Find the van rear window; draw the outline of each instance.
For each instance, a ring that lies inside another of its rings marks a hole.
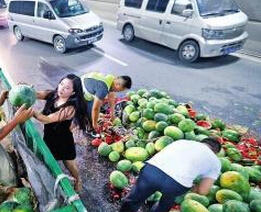
[[[11,13],[21,14],[23,15],[34,16],[34,14],[35,2],[31,1],[12,1],[10,2],[9,11]]]
[[[141,7],[143,0],[125,0],[125,6],[128,7],[141,8]]]

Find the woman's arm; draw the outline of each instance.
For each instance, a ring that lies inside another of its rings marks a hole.
[[[35,111],[34,116],[36,119],[44,124],[47,124],[55,122],[60,122],[66,120],[72,119],[73,118],[75,114],[75,110],[73,106],[68,106],[64,108],[62,108],[58,111],[54,113],[48,115],[44,115],[38,112],[36,112]]]
[[[45,100],[47,96],[51,91],[52,90],[46,90],[44,91],[37,91],[36,94],[37,99],[44,100]]]

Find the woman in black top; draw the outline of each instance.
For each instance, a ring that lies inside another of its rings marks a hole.
[[[37,92],[37,98],[39,99],[46,100],[46,104],[42,113],[35,112],[34,117],[41,122],[44,123],[44,140],[52,153],[56,160],[62,160],[72,175],[75,179],[75,190],[80,192],[81,188],[81,181],[79,175],[78,170],[75,159],[76,157],[76,153],[73,135],[70,129],[73,124],[77,126],[82,130],[86,130],[86,125],[88,124],[86,112],[86,104],[83,96],[83,92],[80,78],[73,74],[69,74],[59,82],[57,89],[53,91],[45,91]]]

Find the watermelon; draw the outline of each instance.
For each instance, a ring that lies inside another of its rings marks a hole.
[[[137,94],[141,97],[147,92],[149,92],[145,89],[139,89],[137,92]]]
[[[147,143],[145,148],[150,156],[154,155],[155,153],[155,146],[153,142],[148,142],[150,143]]]
[[[141,99],[141,97],[137,94],[135,94],[130,97],[130,98],[133,103],[136,104],[138,103],[139,99]]]
[[[224,130],[226,126],[224,122],[220,119],[215,119],[210,123],[212,124],[212,128],[215,129],[220,129],[222,132]]]
[[[153,89],[148,92],[150,92],[150,96],[158,99],[163,97],[162,96],[162,95],[160,91],[156,89]]]
[[[206,207],[209,205],[209,201],[207,197],[199,194],[193,193],[187,193],[184,198],[185,200],[189,199],[194,200],[200,203]]]
[[[206,138],[208,138],[208,136],[203,134],[198,134],[200,135],[196,135],[195,139],[196,141],[200,141],[200,142]]]
[[[143,117],[144,117],[148,120],[153,120],[154,119],[154,115],[155,115],[153,110],[149,108],[145,108],[147,109],[144,109],[142,113]]]
[[[132,166],[132,164],[130,160],[129,160],[123,159],[125,160],[120,160],[117,164],[116,168],[118,168],[116,169],[122,172],[125,172],[131,170]]]
[[[30,204],[31,200],[31,190],[29,188],[23,187],[24,188],[20,188],[14,193],[13,198],[13,200],[20,204]]]
[[[157,131],[151,131],[148,136],[148,139],[151,139],[156,138],[160,136],[160,133]]]
[[[104,156],[108,156],[112,150],[111,146],[106,143],[107,142],[103,142],[99,145],[98,150],[99,155]]]
[[[143,98],[142,98],[138,100],[138,105],[142,108],[146,108],[148,102],[147,99]]]
[[[196,134],[203,134],[209,136],[210,135],[210,131],[205,128],[201,126],[195,126],[195,129],[194,130]]]
[[[229,161],[230,160],[224,157],[222,157],[220,158],[219,159],[221,163],[221,172],[224,172],[232,170],[231,169],[231,162]]]
[[[215,185],[213,185],[210,190],[206,197],[207,197],[211,205],[212,204],[216,202],[216,195],[217,191],[221,188],[219,186]]]
[[[9,91],[8,98],[10,102],[13,106],[19,107],[24,104],[28,108],[32,106],[35,103],[36,99],[36,93],[35,89],[28,85],[22,84],[14,86],[13,86],[11,90]]]
[[[180,121],[185,119],[185,116],[181,114],[177,113],[175,113],[170,115],[169,114],[169,119],[172,124],[178,125],[178,124]]]
[[[202,120],[206,120],[207,119],[207,115],[200,113],[198,113],[195,118],[197,121]]]
[[[154,111],[157,113],[162,113],[167,114],[167,115],[171,113],[171,110],[168,104],[164,103],[157,103],[154,107]]]
[[[256,183],[260,183],[261,181],[261,172],[259,170],[252,167],[245,167],[245,168],[249,175],[249,180],[252,182]]]
[[[131,140],[128,140],[125,144],[126,149],[133,147],[135,147],[136,146],[135,141],[134,139],[129,139]]]
[[[223,212],[250,212],[250,210],[247,204],[240,201],[235,200],[231,200],[226,202],[223,204]]]
[[[148,120],[146,119],[148,118],[142,117],[140,118],[139,118],[135,125],[137,127],[142,127],[143,123]]]
[[[162,193],[158,191],[157,191],[151,195],[147,200],[147,201],[151,201],[155,202],[160,201],[161,197],[162,197]]]
[[[3,212],[12,212],[19,204],[17,202],[13,201],[7,201],[3,202],[0,206],[0,211]]]
[[[121,141],[117,142],[116,142],[112,144],[111,145],[113,151],[117,151],[118,153],[122,153],[124,150],[124,143]]]
[[[29,204],[20,204],[22,205],[18,205],[12,212],[34,212],[34,211],[31,205]]]
[[[139,147],[145,148],[146,144],[146,141],[141,139],[139,141],[138,139],[135,143],[136,146]]]
[[[133,130],[133,133],[138,136],[139,139],[143,139],[145,136],[145,132],[141,127],[137,127],[137,128]]]
[[[178,140],[184,138],[184,133],[178,128],[174,126],[169,126],[167,127],[166,127],[164,131],[164,135],[171,137],[174,140]]]
[[[237,142],[241,141],[240,140],[240,136],[239,133],[234,130],[230,130],[229,129],[222,131],[222,133],[223,137],[230,141]]]
[[[223,173],[220,178],[220,183],[221,187],[235,191],[240,194],[243,198],[244,199],[246,199],[250,191],[250,187],[249,183],[240,173],[233,171],[228,171],[224,173]]]
[[[251,212],[261,212],[261,199],[258,199],[251,201],[250,206]]]
[[[155,147],[156,151],[160,151],[168,145],[173,142],[173,139],[171,137],[167,136],[163,136],[159,138],[155,143]]]
[[[163,132],[166,127],[168,127],[168,124],[167,123],[163,121],[158,121],[160,122],[157,122],[156,126],[155,126],[157,131],[159,132]]]
[[[147,159],[149,155],[148,154],[146,150],[144,148],[140,147],[132,147],[128,149],[127,149],[125,153],[125,157],[129,160],[134,161],[132,162],[139,161],[143,161]]]
[[[239,150],[235,148],[228,148],[227,150],[226,148],[226,153],[229,158],[234,161],[237,162],[241,161],[242,157],[242,156]]]
[[[147,107],[148,109],[152,109],[152,111],[154,111],[154,107],[156,103],[156,102],[152,100],[147,103]],[[154,116],[153,115],[153,117],[154,117]]]
[[[140,117],[140,112],[139,111],[136,111],[132,112],[129,116],[129,120],[132,122],[137,122]]]
[[[135,173],[139,173],[142,168],[143,168],[145,164],[144,163],[140,161],[137,161],[132,164],[132,169]]]
[[[189,115],[188,108],[187,110],[186,106],[182,105],[178,105],[180,106],[176,106],[178,107],[176,108],[178,112],[185,116],[186,117],[190,116]]]
[[[246,200],[248,203],[249,203],[254,200],[260,200],[261,198],[261,190],[256,188],[253,188],[251,187],[249,194]]]
[[[113,126],[121,126],[122,124],[121,119],[118,117],[116,117],[113,121]]]
[[[132,105],[128,105],[124,108],[124,112],[125,112],[129,115],[136,110],[134,106]]]
[[[118,171],[114,171],[110,174],[110,178],[109,176],[111,184],[117,188],[122,189],[128,186],[128,180],[127,178],[122,172]]]
[[[200,203],[194,200],[188,199],[186,200],[184,200],[181,204],[181,212],[208,212],[207,208]]]
[[[181,120],[178,124],[178,127],[184,132],[189,132],[193,131],[196,125],[195,122],[190,119],[183,119],[185,120]]]
[[[176,204],[180,205],[184,200],[184,198],[186,194],[182,194],[184,195],[177,196],[174,201]]]
[[[217,191],[216,195],[216,199],[219,203],[223,204],[227,201],[231,200],[235,200],[242,201],[243,200],[241,196],[236,192],[228,189],[222,189],[218,191]]]
[[[232,163],[231,166],[231,171],[235,171],[239,172],[242,176],[246,178],[247,182],[249,179],[249,175],[246,169],[241,165],[237,163]]]
[[[208,207],[209,212],[223,212],[223,205],[221,204],[213,204]]]
[[[196,140],[196,136],[194,131],[190,131],[192,132],[185,132],[185,139],[188,140]]]
[[[157,122],[162,121],[167,122],[168,120],[168,115],[167,115],[163,113],[156,113],[154,117],[154,120]]]
[[[146,132],[150,132],[156,129],[156,122],[151,120],[148,120],[144,122],[142,126],[143,128]]]
[[[113,162],[117,162],[120,158],[120,154],[116,151],[111,151],[113,152],[110,152],[109,156],[109,160]]]

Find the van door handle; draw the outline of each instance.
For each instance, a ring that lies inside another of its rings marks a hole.
[[[169,21],[167,21],[166,24],[171,24],[171,22]]]
[[[160,26],[162,24],[162,20],[160,18],[159,22]]]

